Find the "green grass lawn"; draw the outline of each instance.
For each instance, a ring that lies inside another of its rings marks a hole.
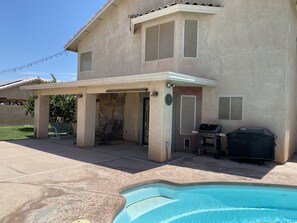
[[[10,140],[23,139],[32,138],[33,136],[33,126],[0,126],[0,140]]]

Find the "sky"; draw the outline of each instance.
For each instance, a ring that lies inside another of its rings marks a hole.
[[[13,80],[28,77],[38,77],[51,79],[50,74],[54,74],[57,79],[63,81],[71,81],[76,80],[77,72],[77,54],[72,52],[54,58],[25,69],[2,73],[1,71],[22,66],[55,54],[64,50],[64,46],[80,29],[83,25],[91,19],[107,0],[20,0],[1,0],[0,13],[0,81]]]

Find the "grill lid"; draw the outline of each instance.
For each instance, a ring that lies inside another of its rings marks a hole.
[[[199,128],[199,132],[217,133],[220,133],[222,129],[222,126],[221,125],[207,124],[203,123],[205,124],[201,124]]]

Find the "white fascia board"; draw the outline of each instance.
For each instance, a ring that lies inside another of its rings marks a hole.
[[[168,76],[168,80],[174,81],[174,82],[194,85],[205,86],[209,86],[214,87],[218,85],[218,81],[209,79],[196,77],[194,76],[177,73],[173,72],[169,72]]]
[[[165,16],[179,12],[201,13],[208,14],[217,14],[221,12],[222,12],[223,8],[221,7],[206,6],[196,5],[177,4],[177,5],[172,6],[153,12],[131,19],[131,30],[134,34],[134,29],[135,25],[148,21],[161,17]]]
[[[166,71],[168,72],[164,72],[145,74],[133,75],[117,77],[104,78],[81,80],[70,82],[57,83],[43,84],[23,86],[22,85],[21,89],[28,90],[43,90],[48,89],[67,88],[84,87],[101,86],[121,84],[127,84],[140,83],[158,81],[172,81],[178,84],[179,83],[184,85],[191,84],[189,85],[206,86],[217,86],[217,81],[208,79],[195,77],[190,75],[188,75],[172,72]]]
[[[105,78],[91,79],[74,81],[70,82],[56,83],[33,85],[22,86],[21,89],[28,90],[36,90],[49,89],[60,88],[69,87],[67,88],[76,87],[77,87],[100,86],[118,84],[123,84],[136,83],[143,82],[158,81],[165,80],[167,76],[168,72],[163,72],[159,73],[145,74],[134,75],[115,77]]]

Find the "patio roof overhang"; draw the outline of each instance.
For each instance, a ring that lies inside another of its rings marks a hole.
[[[55,83],[41,84],[22,86],[20,88],[24,90],[39,91],[41,95],[71,94],[76,94],[83,90],[90,94],[100,93],[121,92],[134,92],[149,91],[149,87],[150,83],[155,82],[163,81],[168,82],[177,86],[203,86],[214,87],[218,85],[218,81],[174,72],[166,71],[168,72],[164,72],[154,73],[134,75],[115,77],[101,78],[95,79],[81,80],[69,82]]]

